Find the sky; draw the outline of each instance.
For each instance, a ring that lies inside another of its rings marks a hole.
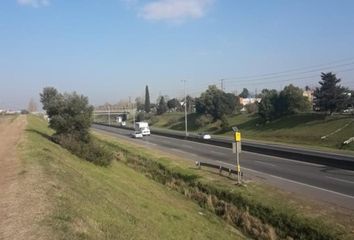
[[[91,104],[98,105],[106,102],[115,103],[121,100],[133,99],[144,95],[145,85],[149,86],[152,102],[160,95],[167,95],[171,98],[183,96],[185,79],[187,93],[196,97],[211,84],[223,85],[225,91],[240,93],[244,87],[253,92],[260,91],[264,88],[273,88],[279,90],[291,83],[300,87],[316,87],[320,78],[320,72],[334,71],[342,80],[342,85],[354,89],[354,1],[348,0],[188,0],[0,0],[0,108],[8,108],[17,109],[26,108],[31,97],[39,103],[39,94],[45,86],[54,86],[60,91],[70,92],[74,91],[88,96]]]

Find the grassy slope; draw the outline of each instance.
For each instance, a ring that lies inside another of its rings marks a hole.
[[[147,178],[121,163],[115,162],[108,168],[98,167],[74,156],[46,138],[52,133],[47,127],[45,123],[37,118],[29,116],[29,123],[26,135],[27,139],[22,150],[27,171],[34,169],[40,170],[43,181],[39,187],[46,190],[46,198],[52,205],[52,210],[41,223],[44,227],[48,227],[53,230],[53,238],[60,239],[227,239],[244,238],[237,230],[229,226],[219,218],[201,208],[196,204],[187,200],[181,195]]]
[[[349,115],[333,116],[327,116],[320,114],[300,114],[293,116],[283,118],[267,124],[257,126],[257,117],[245,114],[242,114],[229,117],[230,126],[237,125],[240,129],[244,138],[293,144],[308,145],[337,149],[341,148],[345,150],[354,150],[354,142],[342,148],[341,143],[351,137],[354,137],[354,121],[347,127],[344,130],[330,136],[325,140],[321,140],[322,136],[329,134],[342,127],[347,123],[353,121],[354,117]],[[153,126],[177,130],[184,130],[184,122],[183,113],[167,113],[156,117],[157,121]],[[216,133],[214,124],[198,129],[193,123],[196,117],[195,114],[190,114],[189,129],[192,131],[207,131],[212,133]],[[227,136],[231,136],[231,132],[224,133],[222,134]]]
[[[170,169],[174,169],[176,173],[180,173],[191,176],[197,176],[199,182],[208,184],[232,193],[238,194],[251,203],[259,204],[273,210],[281,215],[287,215],[291,218],[296,217],[305,222],[312,222],[309,224],[319,225],[319,228],[328,229],[339,233],[338,239],[352,239],[354,236],[354,217],[353,212],[345,209],[337,208],[332,205],[328,205],[314,201],[306,200],[291,193],[286,193],[268,185],[254,182],[249,182],[246,187],[237,188],[234,184],[234,180],[221,176],[215,172],[204,168],[203,172],[197,169],[192,161],[185,161],[185,159],[163,152],[157,150],[151,151],[151,147],[139,145],[138,143],[134,144],[120,139],[119,141],[112,137],[102,134],[97,134],[99,137],[107,142],[109,146],[126,149],[129,152],[149,158],[165,166]],[[331,226],[329,229],[327,226]]]

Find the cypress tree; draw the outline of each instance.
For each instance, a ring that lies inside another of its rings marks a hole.
[[[150,98],[148,86],[146,84],[145,93],[145,105],[144,109],[146,113],[149,113],[150,111]]]

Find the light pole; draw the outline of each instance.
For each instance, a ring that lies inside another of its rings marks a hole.
[[[132,109],[131,109],[133,117],[133,126],[135,129],[135,114],[134,103],[131,103],[131,97],[129,97],[129,104],[131,104]]]
[[[110,105],[108,105],[108,124],[111,125],[111,121],[110,114],[111,110],[110,109]]]
[[[184,84],[184,101],[185,117],[185,134],[186,138],[188,136],[187,123],[188,123],[187,116],[187,105],[186,90],[186,80],[182,80],[182,81]]]

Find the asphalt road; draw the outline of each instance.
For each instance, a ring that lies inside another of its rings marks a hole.
[[[277,157],[248,152],[243,152],[240,157],[241,161],[241,167],[245,175],[251,175],[264,181],[288,191],[297,193],[326,202],[333,203],[339,206],[354,210],[354,171],[344,170],[317,164],[308,163]],[[182,154],[192,160],[198,160],[220,162],[225,165],[234,166],[235,162],[235,156],[230,149],[211,145],[160,136],[152,135],[141,139],[135,139],[145,145],[153,145],[157,147],[163,148],[173,153]],[[98,125],[94,125],[93,128],[110,132],[122,136],[129,137],[131,130],[121,129]]]

